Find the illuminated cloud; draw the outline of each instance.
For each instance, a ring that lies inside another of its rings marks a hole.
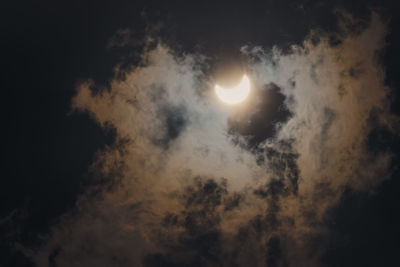
[[[73,110],[87,113],[104,128],[114,128],[117,134],[115,143],[99,152],[91,169],[100,181],[81,197],[75,210],[62,218],[39,251],[31,255],[41,267],[49,261],[56,266],[262,266],[278,266],[295,262],[300,266],[317,266],[324,246],[316,247],[313,240],[318,238],[323,245],[327,232],[324,220],[346,189],[369,191],[386,177],[390,160],[390,153],[372,153],[367,146],[371,131],[378,125],[391,130],[395,118],[388,111],[388,89],[384,83],[384,72],[378,58],[385,44],[386,26],[376,14],[372,14],[369,23],[362,23],[346,14],[342,20],[342,31],[334,35],[315,31],[300,45],[294,45],[289,52],[281,52],[278,47],[269,52],[260,47],[243,47],[243,52],[249,59],[250,77],[255,85],[253,98],[238,111],[218,101],[213,90],[215,82],[202,72],[206,65],[201,55],[176,55],[172,49],[161,43],[144,51],[141,64],[112,82],[109,89],[94,91],[95,81],[86,81],[79,85],[73,103]],[[265,107],[269,97],[277,100],[280,105],[272,105],[267,115]]]

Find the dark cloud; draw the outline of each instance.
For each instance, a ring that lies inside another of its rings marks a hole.
[[[177,138],[184,129],[187,123],[186,112],[184,107],[162,107],[159,112],[159,117],[163,118],[166,129],[165,136],[160,139],[154,141],[162,146],[167,147],[170,142]]]

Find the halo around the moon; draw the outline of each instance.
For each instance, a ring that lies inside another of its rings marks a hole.
[[[250,82],[247,76],[245,75],[244,75],[241,82],[236,86],[230,89],[225,89],[221,87],[218,85],[215,86],[215,90],[217,95],[220,99],[222,101],[225,103],[230,104],[237,104],[245,100],[247,97],[250,91]]]

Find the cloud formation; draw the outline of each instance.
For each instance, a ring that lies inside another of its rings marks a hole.
[[[384,70],[380,63],[380,56],[385,46],[386,26],[374,12],[367,22],[343,15],[340,33],[335,34],[315,31],[300,45],[293,45],[290,51],[283,52],[277,47],[268,52],[261,47],[243,47],[242,51],[248,59],[249,75],[253,83],[252,97],[238,108],[229,107],[218,101],[213,91],[214,79],[204,74],[207,64],[204,56],[191,54],[179,55],[161,42],[144,50],[140,64],[112,81],[109,89],[95,90],[95,81],[85,81],[78,86],[73,102],[73,110],[88,113],[101,127],[116,129],[116,139],[114,144],[97,153],[95,162],[90,170],[100,180],[82,195],[74,211],[63,216],[37,252],[28,252],[39,266],[282,266],[319,266],[329,234],[326,227],[327,213],[339,201],[344,190],[369,191],[387,177],[391,156],[389,152],[373,153],[368,146],[371,131],[379,126],[391,130],[396,119],[388,111],[389,90],[384,83]]]

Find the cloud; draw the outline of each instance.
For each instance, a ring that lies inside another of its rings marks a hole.
[[[242,51],[249,60],[249,73],[254,85],[251,99],[236,109],[227,107],[217,100],[212,89],[215,81],[204,73],[207,66],[204,56],[189,54],[179,55],[161,42],[143,49],[141,64],[122,75],[118,73],[108,89],[96,90],[94,80],[80,83],[73,101],[73,110],[87,113],[102,127],[116,129],[116,142],[98,153],[91,170],[99,180],[80,198],[74,211],[63,216],[39,249],[30,256],[41,266],[200,266],[281,266],[294,263],[298,266],[320,266],[319,260],[329,236],[325,223],[327,213],[339,200],[344,190],[373,191],[374,187],[387,177],[391,156],[389,152],[373,153],[367,146],[370,134],[377,126],[391,130],[396,119],[388,111],[389,90],[385,85],[383,67],[380,63],[380,56],[385,46],[386,24],[373,12],[368,22],[343,15],[340,33],[330,34],[315,30],[301,45],[293,45],[290,51],[284,52],[277,47],[268,52],[261,47],[243,47]]]

